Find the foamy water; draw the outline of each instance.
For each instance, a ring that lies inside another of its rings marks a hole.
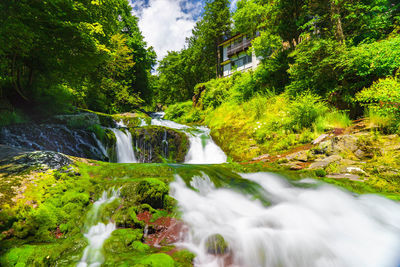
[[[189,231],[183,242],[176,245],[187,248],[196,254],[195,266],[201,266],[288,267],[400,267],[400,204],[375,195],[357,196],[329,185],[314,186],[307,188],[293,186],[278,176],[268,173],[245,174],[243,177],[259,184],[264,189],[259,193],[273,204],[266,206],[251,196],[238,193],[228,189],[216,189],[210,180],[206,175],[194,178],[191,184],[198,192],[188,188],[178,175],[171,187],[171,194],[178,201],[183,221],[189,226]],[[208,238],[216,234],[222,235],[229,247],[227,254],[217,256],[208,253],[206,243]],[[306,179],[303,183],[309,183]]]

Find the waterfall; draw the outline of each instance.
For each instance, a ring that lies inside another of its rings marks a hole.
[[[268,206],[253,197],[224,188],[216,188],[205,174],[192,179],[191,186],[197,190],[189,189],[178,175],[175,182],[171,184],[171,194],[178,202],[183,221],[188,225],[189,229],[183,241],[177,245],[189,249],[197,255],[194,265],[200,267],[228,266],[259,267],[361,267],[398,267],[400,262],[400,205],[396,202],[374,195],[355,196],[330,185],[320,184],[310,179],[301,181],[299,187],[294,186],[282,178],[268,173],[241,175],[246,179],[260,184],[260,193],[272,203]]]
[[[105,157],[108,158],[109,156],[106,149],[99,139],[98,139],[94,133],[92,133],[92,135],[97,144],[97,145]]]
[[[137,161],[133,150],[132,139],[131,132],[130,134],[129,130],[123,131],[118,129],[112,128],[110,129],[114,132],[117,142],[116,140],[116,145],[117,159],[118,163],[136,163]]]
[[[168,135],[166,130],[164,128],[164,133],[162,143],[162,148],[163,156],[164,158],[168,158],[168,138],[167,140]]]
[[[163,126],[171,128],[185,131],[185,132],[189,138],[190,147],[185,159],[185,163],[194,164],[219,164],[227,162],[227,157],[220,147],[215,144],[210,135],[210,130],[206,127],[202,126],[196,127],[191,127],[184,125],[171,121],[162,119],[164,113],[158,112],[160,113],[154,113],[151,122],[152,125]]]
[[[75,129],[59,124],[22,124],[5,126],[0,128],[0,143],[14,147],[32,150],[53,151],[62,153],[78,157],[95,159],[98,160],[104,160],[105,154],[96,137],[92,132],[82,129]]]
[[[102,254],[102,247],[105,240],[109,238],[111,234],[116,228],[115,223],[111,222],[105,224],[99,221],[101,217],[100,211],[101,207],[110,203],[114,201],[119,195],[119,190],[113,190],[108,194],[105,190],[102,194],[101,198],[95,202],[93,204],[92,208],[88,214],[87,219],[87,224],[85,225],[86,231],[84,235],[88,240],[89,244],[85,249],[82,258],[76,267],[96,267],[100,266],[104,261],[104,257]]]
[[[190,147],[185,159],[185,163],[196,164],[218,164],[225,163],[227,159],[225,154],[220,147],[215,144],[210,135],[210,130],[205,127],[197,127],[197,132],[193,133],[189,133]]]

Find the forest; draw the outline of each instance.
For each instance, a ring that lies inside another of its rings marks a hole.
[[[0,266],[38,266],[233,267],[399,267],[400,261],[400,2],[396,0],[64,0],[2,0],[0,4]],[[153,9],[148,23],[160,26],[171,12],[175,28],[182,21],[189,24],[188,36],[182,36],[182,47],[165,52],[151,42],[156,34],[164,41],[165,33],[149,32],[143,19],[144,10]],[[239,52],[232,52],[235,44],[241,47]]]

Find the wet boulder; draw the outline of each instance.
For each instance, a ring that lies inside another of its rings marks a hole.
[[[78,157],[100,160],[104,160],[105,156],[100,147],[98,138],[96,138],[96,134],[88,129],[82,129],[74,128],[61,124],[25,124],[11,125],[0,128],[0,144],[2,144],[18,148],[31,150],[52,151]],[[99,130],[101,131],[101,126]]]
[[[3,165],[2,172],[17,173],[22,172],[29,169],[38,169],[42,170],[55,169],[57,170],[72,163],[72,160],[65,155],[60,153],[49,151],[33,151],[35,152],[30,152],[8,159],[4,159],[0,161],[0,166]]]
[[[183,162],[189,147],[189,143],[187,135],[184,133],[170,128],[159,126],[145,126],[147,127],[134,128],[130,128],[136,159],[142,163],[154,163],[166,161],[173,162]]]
[[[58,115],[54,116],[48,120],[50,123],[67,125],[68,126],[74,128],[86,128],[90,126],[95,124],[99,125],[100,121],[98,115],[94,113],[84,112],[80,113],[74,114],[61,115]]]
[[[205,248],[206,246],[207,253],[215,255],[223,255],[229,252],[229,248],[228,244],[225,240],[222,235],[218,234],[215,234],[208,237],[205,243]]]

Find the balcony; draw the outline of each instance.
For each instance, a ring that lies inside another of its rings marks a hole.
[[[251,40],[247,39],[245,39],[238,43],[233,44],[229,47],[227,49],[227,56],[229,57],[238,53],[242,51],[244,51],[249,47],[251,46]]]

